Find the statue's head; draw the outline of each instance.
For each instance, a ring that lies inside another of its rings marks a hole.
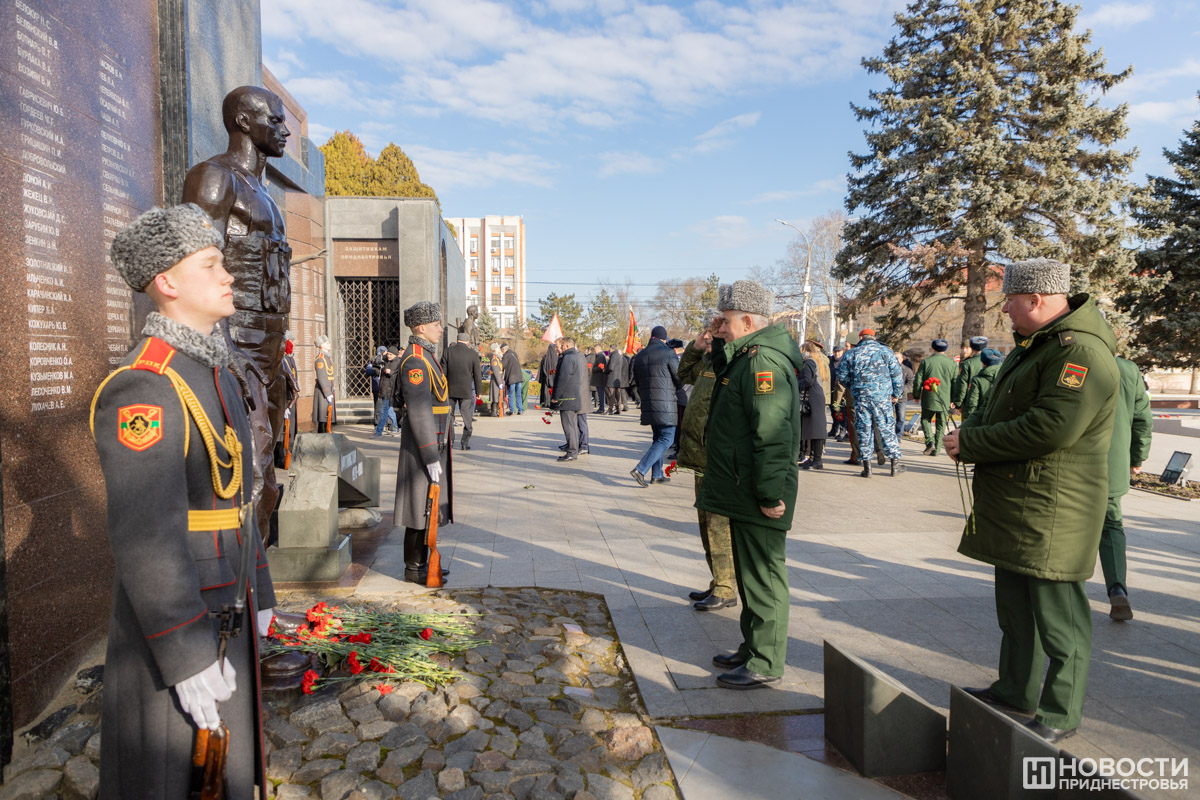
[[[467,313],[469,317],[473,318],[477,317],[479,313],[479,309],[478,305],[470,305],[467,309]]]
[[[222,110],[223,123],[231,138],[239,134],[248,137],[259,151],[270,157],[279,157],[283,155],[290,132],[286,125],[286,116],[281,99],[268,89],[252,86],[242,86],[230,92],[223,101]]]

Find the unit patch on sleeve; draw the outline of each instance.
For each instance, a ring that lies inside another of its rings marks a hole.
[[[1064,367],[1062,372],[1058,380],[1058,385],[1077,390],[1081,389],[1084,384],[1088,371],[1087,367],[1082,366],[1068,362]]]
[[[773,394],[774,389],[773,384],[774,376],[772,371],[756,372],[756,379],[755,388],[756,394]]]
[[[162,425],[163,411],[161,406],[140,404],[118,408],[118,442],[135,451],[144,451],[162,439]]]
[[[415,385],[422,383],[424,376],[422,368],[413,368],[408,371],[408,378],[409,382]]]

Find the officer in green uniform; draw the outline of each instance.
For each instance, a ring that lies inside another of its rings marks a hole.
[[[678,464],[680,468],[694,470],[694,496],[699,497],[706,467],[706,430],[716,376],[713,370],[711,353],[714,339],[719,333],[725,318],[719,313],[712,316],[708,328],[687,345],[679,363],[678,376],[681,382],[694,387],[683,415]],[[689,592],[697,611],[708,611],[737,606],[738,601],[729,520],[722,515],[697,510],[702,543],[712,578],[707,589]]]
[[[983,350],[980,354],[983,367],[973,378],[961,408],[961,413],[964,420],[968,418],[978,409],[984,405],[999,372],[1000,366],[1003,360],[1003,355],[996,349],[989,347]]]
[[[986,702],[1036,716],[1026,725],[1052,743],[1074,734],[1081,722],[1092,641],[1091,616],[1084,584],[1094,571],[1108,491],[1108,457],[1119,391],[1114,335],[1092,300],[1085,294],[1069,297],[1069,266],[1047,258],[1011,263],[1006,269],[1002,288],[1018,344],[1003,363],[986,404],[946,437],[945,449],[952,458],[976,465],[973,484],[974,508],[959,546],[960,554],[994,565],[997,618],[1003,634],[997,680],[988,688],[965,690]]]
[[[963,349],[962,357],[957,369],[957,373],[951,385],[950,399],[954,408],[962,408],[971,384],[974,378],[983,368],[981,353],[988,345],[988,338],[981,336],[969,338],[967,345]]]
[[[1134,617],[1127,594],[1126,571],[1126,543],[1120,499],[1130,490],[1130,475],[1141,472],[1141,465],[1149,454],[1153,422],[1146,385],[1136,364],[1123,358],[1118,358],[1117,363],[1121,379],[1120,396],[1116,411],[1112,441],[1109,452],[1109,495],[1100,541],[1099,555],[1110,604],[1110,618],[1120,621],[1130,620]]]
[[[957,365],[945,353],[949,345],[947,341],[939,338],[930,343],[934,353],[919,364],[913,383],[913,399],[921,403],[921,424],[926,443],[923,455],[937,455],[947,428],[950,401],[951,385],[957,371]]]
[[[97,389],[91,405],[91,425],[106,488],[108,534],[115,571],[104,678],[99,797],[103,800],[134,798],[181,798],[189,796],[192,747],[197,728],[230,730],[225,778],[229,800],[251,800],[258,784],[267,798],[256,634],[268,629],[276,599],[257,526],[241,524],[252,511],[254,448],[241,386],[229,368],[230,353],[215,324],[234,313],[231,275],[223,268],[222,237],[198,205],[187,204],[145,212],[114,237],[110,259],[130,287],[149,296],[158,310],[149,314],[139,342]],[[241,634],[230,640],[223,664],[217,661],[220,610],[232,601],[242,548],[253,548],[247,591],[248,614]]]
[[[712,355],[716,381],[707,424],[706,471],[696,502],[696,508],[729,518],[737,582],[742,605],[740,624],[743,641],[735,653],[715,656],[714,665],[730,670],[717,678],[720,686],[733,689],[754,689],[776,683],[783,674],[788,633],[789,591],[785,554],[786,538],[795,511],[798,483],[797,463],[801,436],[801,416],[796,374],[803,366],[803,357],[794,341],[782,327],[768,322],[774,303],[774,294],[754,281],[744,280],[720,287],[718,307],[725,320],[720,337],[713,340]]]

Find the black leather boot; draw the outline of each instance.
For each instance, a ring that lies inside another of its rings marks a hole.
[[[422,529],[406,528],[404,539],[404,557],[405,567],[404,576],[406,581],[426,585],[426,573],[423,568],[427,562],[425,541],[425,531]]]
[[[861,477],[867,478],[871,478],[871,463],[869,458],[864,458],[862,461],[862,472],[860,473]]]

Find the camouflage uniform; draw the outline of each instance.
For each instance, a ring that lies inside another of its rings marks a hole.
[[[838,366],[837,375],[838,381],[847,387],[854,401],[854,424],[859,452],[864,459],[875,451],[874,436],[878,429],[884,452],[890,458],[900,459],[901,451],[895,429],[895,410],[891,398],[901,396],[904,388],[902,371],[893,351],[873,339],[865,339],[844,355]]]

